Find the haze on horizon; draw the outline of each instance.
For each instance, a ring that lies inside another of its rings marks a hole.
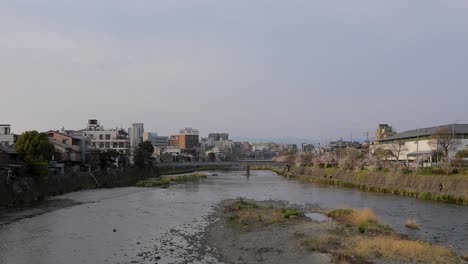
[[[225,131],[234,136],[267,137],[298,137],[316,139],[348,137],[351,133],[362,138],[365,132],[372,133],[378,123],[389,123],[399,131],[421,127],[461,122],[468,123],[468,15],[468,2],[464,0],[429,0],[283,1],[183,1],[175,0],[25,1],[0,1],[0,86],[2,96],[0,122],[12,124],[13,131],[58,129],[63,126],[68,129],[83,129],[88,118],[98,118],[105,127],[128,126],[133,122],[144,122],[146,130],[168,135],[188,126],[198,128],[203,135],[213,131]]]

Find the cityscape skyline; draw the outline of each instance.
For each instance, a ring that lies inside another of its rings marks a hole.
[[[205,131],[225,131],[242,137],[309,138],[314,141],[332,138],[362,137],[380,123],[392,124],[398,131],[459,121],[467,123],[468,75],[464,72],[468,65],[465,48],[468,44],[467,19],[468,4],[463,1],[384,1],[360,1],[337,5],[328,1],[299,1],[295,3],[197,1],[193,4],[182,1],[45,1],[40,3],[17,1],[0,2],[0,38],[2,43],[0,67],[0,85],[3,96],[1,122],[11,124],[15,133],[33,129],[41,130],[83,127],[87,118],[98,118],[108,127],[126,127],[135,122],[144,122],[148,130],[168,135],[181,127],[190,126]]]

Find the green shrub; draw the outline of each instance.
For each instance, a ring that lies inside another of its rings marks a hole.
[[[420,199],[427,200],[431,200],[432,196],[432,194],[428,192],[419,192],[418,194],[418,198]]]
[[[166,187],[170,185],[170,180],[166,178],[164,179],[153,179],[141,180],[136,183],[136,187]]]
[[[298,216],[299,214],[298,210],[294,208],[284,208],[283,210],[282,208],[283,217],[287,219],[291,218],[293,216]]]
[[[367,225],[365,223],[361,223],[360,225],[359,223],[358,229],[360,233],[365,233],[367,229]]]

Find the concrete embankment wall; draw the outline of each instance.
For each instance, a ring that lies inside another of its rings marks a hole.
[[[13,206],[30,203],[42,199],[46,197],[84,189],[98,188],[102,187],[104,188],[130,186],[135,184],[139,180],[157,176],[156,170],[150,169],[144,169],[131,168],[127,169],[118,169],[106,171],[87,173],[81,172],[71,173],[59,176],[58,175],[50,176],[41,180],[30,178],[21,178],[17,181],[7,184],[6,182],[0,183],[0,207]]]
[[[293,169],[296,174],[318,177],[323,177],[327,174],[328,178],[331,174],[333,180],[335,179],[363,184],[379,186],[384,186],[392,188],[408,189],[420,192],[430,192],[448,194],[468,197],[468,177],[453,175],[442,176],[436,175],[427,175],[407,174],[387,172],[364,172],[344,170],[328,170],[319,168],[301,167],[294,167]],[[439,188],[442,183],[442,192]]]
[[[68,173],[65,175],[53,175],[41,180],[30,178],[21,178],[8,184],[5,182],[0,182],[0,207],[12,206],[16,206],[33,202],[47,197],[84,189],[122,187],[135,185],[140,180],[163,175],[187,173],[194,172],[198,170],[217,170],[230,169],[234,168],[233,164],[227,163],[201,165],[195,163],[189,163],[185,164],[160,164],[157,168],[151,169],[140,169],[136,168],[118,169],[96,172],[84,172]]]
[[[290,173],[276,170],[276,172],[292,178],[297,178],[300,180],[357,188],[367,191],[383,192],[416,197],[423,199],[451,203],[468,204],[468,177],[459,175],[427,175],[407,174],[392,172],[380,172],[343,170],[332,168],[325,169],[321,168],[303,167],[292,167]],[[442,190],[439,189],[442,185]]]

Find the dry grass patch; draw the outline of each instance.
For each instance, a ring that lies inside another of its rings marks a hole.
[[[241,200],[225,207],[229,214],[228,219],[231,226],[235,228],[247,229],[264,226],[277,223],[281,223],[298,216],[301,214],[297,209],[293,208],[279,208],[271,206],[261,206],[255,203]]]
[[[393,236],[385,236],[367,237],[359,236],[352,239],[345,250],[347,254],[354,255],[366,259],[384,259],[392,261],[400,260],[404,261],[430,263],[461,263],[462,260],[458,257],[450,250],[441,246],[433,245],[427,242],[415,241]]]
[[[410,218],[408,219],[407,219],[405,223],[405,227],[406,227],[410,229],[420,229],[419,226],[414,218]]]
[[[341,244],[341,240],[339,236],[328,234],[321,234],[316,237],[303,241],[302,244],[306,246],[309,250],[321,252],[330,252],[339,248]]]
[[[340,221],[348,222],[356,225],[368,222],[378,222],[378,218],[371,208],[355,209],[339,208],[341,209],[336,209],[331,211],[327,213],[328,216]]]
[[[358,209],[340,208],[328,212],[327,215],[341,223],[352,226],[357,226],[360,233],[364,233],[368,231],[377,232],[384,232],[391,231],[390,227],[386,225],[382,225],[378,222],[378,218],[372,210],[368,208]]]

